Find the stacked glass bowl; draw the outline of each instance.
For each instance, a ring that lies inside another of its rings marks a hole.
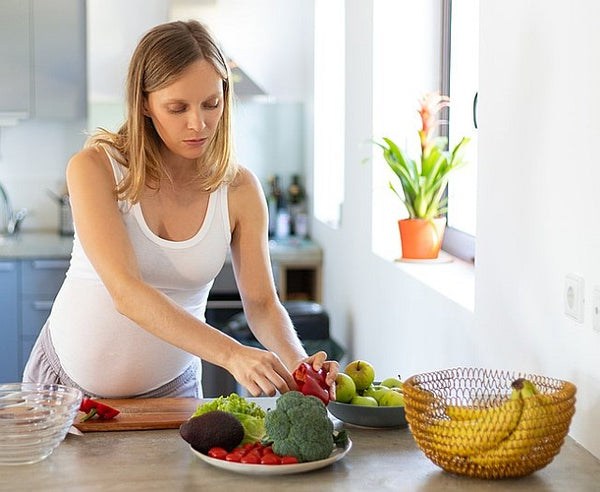
[[[64,439],[76,416],[82,400],[82,393],[77,389],[59,385],[55,385],[31,383],[9,383],[0,385],[0,465],[13,465],[34,463],[40,461],[49,456]]]

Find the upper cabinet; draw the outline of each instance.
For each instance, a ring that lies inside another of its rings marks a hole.
[[[63,120],[72,120],[87,117],[86,52],[86,9],[84,0],[0,0],[0,119],[4,120],[29,118]]]
[[[31,72],[30,12],[30,2],[21,0],[0,0],[1,13],[0,18],[0,113],[4,113],[4,118],[12,117],[16,119],[24,118],[30,116]]]

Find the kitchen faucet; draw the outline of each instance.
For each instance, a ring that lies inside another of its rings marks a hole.
[[[21,209],[15,213],[13,212],[10,200],[6,191],[0,182],[0,236],[13,235],[17,233],[21,223],[27,214],[27,209]]]

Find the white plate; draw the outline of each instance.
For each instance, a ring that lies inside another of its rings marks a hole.
[[[206,463],[215,467],[234,472],[243,474],[256,475],[281,475],[301,473],[319,469],[330,465],[342,459],[350,450],[352,446],[352,442],[349,438],[347,445],[343,448],[335,448],[330,456],[325,459],[309,462],[293,464],[279,465],[245,464],[212,458],[197,451],[190,446],[191,451],[199,458]]]

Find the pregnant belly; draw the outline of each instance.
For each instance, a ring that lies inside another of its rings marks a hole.
[[[76,282],[66,282],[56,298],[50,317],[50,331],[53,344],[62,366],[71,379],[91,393],[111,398],[134,396],[154,389],[168,382],[181,374],[193,359],[192,355],[152,335],[115,310],[113,303],[103,285],[92,281],[81,280]]]

